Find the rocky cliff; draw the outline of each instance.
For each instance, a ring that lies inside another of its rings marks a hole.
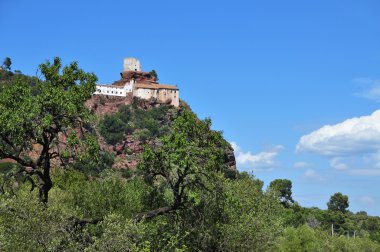
[[[115,169],[132,169],[136,167],[138,163],[140,154],[144,151],[144,146],[157,144],[159,136],[170,130],[170,126],[176,115],[185,109],[189,110],[190,108],[186,103],[181,102],[179,108],[175,108],[166,104],[159,103],[154,98],[149,101],[128,97],[94,96],[86,102],[86,106],[94,112],[98,118],[98,122],[96,129],[101,149],[115,156],[113,167]],[[119,135],[119,139],[107,140],[107,134],[116,132],[109,132],[105,125],[105,120],[111,120],[113,126],[119,119],[123,120],[126,128]],[[236,171],[236,165],[234,153],[232,147],[228,144],[225,154],[225,162],[231,171]],[[164,131],[161,133],[148,133],[146,137],[143,133],[149,130],[155,132],[156,130],[153,125],[157,125],[159,131]],[[133,127],[132,131],[129,127]],[[152,116],[149,114],[155,114]]]

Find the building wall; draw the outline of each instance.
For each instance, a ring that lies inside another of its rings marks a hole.
[[[135,58],[125,58],[124,60],[123,71],[142,71],[141,64],[139,60]]]
[[[138,88],[134,90],[133,96],[148,100],[153,97],[156,98],[156,90],[152,89],[150,89]]]
[[[179,90],[173,90],[173,94],[172,92],[171,97],[172,101],[171,104],[176,107],[179,107]]]
[[[133,89],[133,84],[132,82],[127,84],[123,87],[118,87],[110,85],[96,85],[96,90],[94,94],[108,95],[111,96],[121,96],[126,97],[128,93],[131,93]]]
[[[170,98],[171,102],[171,105],[178,107],[179,105],[179,90],[163,89],[154,89],[142,88],[138,88],[134,90],[134,92],[133,96],[148,100],[153,97],[162,102],[167,102]]]
[[[122,97],[126,97],[128,94],[133,92],[133,96],[148,100],[151,98],[156,98],[158,101],[166,103],[170,98],[172,106],[179,107],[179,90],[171,89],[158,89],[142,88],[138,88],[134,89],[134,82],[132,81],[123,87],[119,87],[110,85],[96,85],[96,92],[93,94],[101,95],[118,96]]]

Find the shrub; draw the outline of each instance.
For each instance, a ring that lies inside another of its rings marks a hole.
[[[151,136],[151,134],[149,130],[147,129],[144,129],[140,130],[137,134],[138,140],[143,141],[141,142],[146,142]]]
[[[115,144],[121,141],[124,134],[125,128],[125,123],[121,120],[117,114],[115,115],[106,115],[99,125],[100,132],[103,137],[108,144]]]

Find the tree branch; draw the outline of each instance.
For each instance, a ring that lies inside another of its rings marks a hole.
[[[171,206],[165,206],[167,207],[162,207],[157,209],[145,212],[138,214],[135,217],[135,219],[140,221],[143,220],[150,219],[155,217],[161,215],[175,211],[175,210],[179,208],[175,208]]]

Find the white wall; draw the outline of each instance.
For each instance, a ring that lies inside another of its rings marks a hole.
[[[169,99],[171,99],[171,105],[178,107],[179,105],[179,90],[163,89],[158,89],[138,88],[134,90],[134,92],[133,96],[148,100],[153,97],[153,98],[157,98],[160,102],[165,102]]]
[[[124,98],[127,94],[126,90],[122,87],[117,87],[109,85],[96,85],[96,91],[94,94],[108,95],[111,96],[124,96]]]
[[[156,98],[156,90],[152,89],[138,88],[134,90],[134,92],[133,96],[134,96],[144,99],[148,100],[149,99],[153,97]]]
[[[110,85],[99,85],[101,84],[96,85],[96,90],[94,94],[108,95],[111,96],[119,96],[126,97],[129,92],[130,94],[133,90],[134,84],[133,80],[128,83],[124,85],[126,86],[123,87]]]
[[[135,58],[125,58],[124,61],[123,67],[123,71],[142,71],[141,64],[139,60]]]
[[[134,82],[127,83],[124,87],[115,86],[111,85],[96,85],[96,92],[93,94],[101,95],[118,96],[122,97],[126,97],[128,93],[133,92],[133,96],[148,100],[153,97],[158,99],[159,101],[164,102],[168,101],[168,99],[171,99],[171,105],[178,107],[179,105],[179,90],[165,89],[158,89],[140,88],[134,89]]]

